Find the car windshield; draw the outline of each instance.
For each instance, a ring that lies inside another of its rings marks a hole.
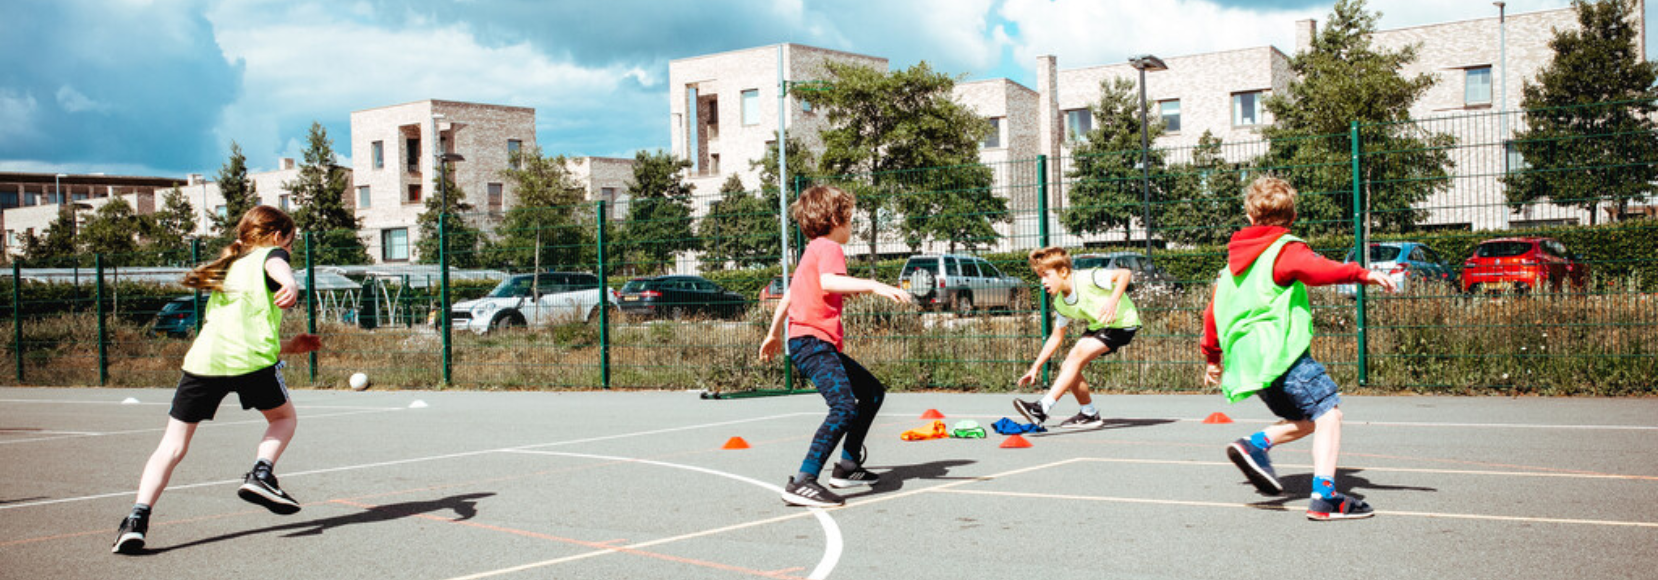
[[[530,292],[533,278],[530,276],[523,276],[519,277],[514,277],[503,281],[487,295],[491,298],[507,298],[528,296]]]
[[[1503,242],[1493,242],[1482,244],[1476,249],[1476,256],[1484,258],[1518,256],[1531,250],[1532,246],[1531,242],[1513,241],[1505,241]]]
[[[768,292],[775,295],[780,295],[784,290],[782,277],[775,277],[768,286]]]
[[[182,300],[175,300],[164,305],[160,312],[163,313],[169,313],[190,310],[192,310],[190,299],[184,299]]]
[[[1370,262],[1384,262],[1397,260],[1402,250],[1401,247],[1385,245],[1370,245],[1369,258]],[[1349,251],[1347,262],[1353,262],[1353,252]]]
[[[657,290],[661,289],[663,283],[655,280],[645,280],[635,279],[627,282],[621,290],[625,293],[635,293],[650,290]]]
[[[1080,257],[1073,260],[1073,269],[1078,270],[1104,267],[1108,264],[1110,260],[1104,257],[1093,256],[1095,257]]]

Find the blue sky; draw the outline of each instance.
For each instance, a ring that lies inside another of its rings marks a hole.
[[[1332,2],[1295,0],[605,0],[234,0],[8,0],[0,25],[0,170],[174,176],[217,172],[235,139],[256,170],[273,169],[279,157],[299,157],[311,121],[323,123],[341,154],[348,154],[350,111],[432,98],[535,107],[539,145],[549,154],[620,156],[668,146],[667,63],[673,59],[786,41],[887,57],[895,68],[926,60],[936,68],[972,79],[1007,77],[1030,86],[1036,55],[1056,54],[1062,69],[1122,61],[1131,54],[1180,55],[1269,44],[1292,50],[1294,20],[1327,17]],[[1484,0],[1370,0],[1386,28],[1490,16],[1497,10]],[[1510,14],[1565,7],[1570,0],[1508,0]]]

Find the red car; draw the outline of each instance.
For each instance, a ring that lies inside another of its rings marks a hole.
[[[1569,282],[1573,287],[1581,288],[1587,283],[1588,267],[1578,256],[1571,253],[1557,240],[1550,238],[1503,238],[1482,242],[1475,250],[1474,255],[1466,260],[1461,278],[1462,287],[1465,292],[1510,290],[1522,292],[1538,288],[1560,288]]]
[[[775,302],[781,299],[783,291],[783,280],[782,276],[776,276],[759,292],[758,299],[761,304]]]

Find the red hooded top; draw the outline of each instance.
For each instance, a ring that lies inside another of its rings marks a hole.
[[[1274,282],[1280,286],[1288,286],[1297,280],[1308,286],[1369,282],[1370,271],[1358,264],[1335,262],[1319,255],[1304,243],[1291,242],[1282,249],[1273,268]],[[1228,270],[1235,275],[1241,274],[1251,266],[1260,255],[1282,236],[1289,233],[1287,227],[1260,225],[1243,228],[1234,234],[1228,244]],[[1211,300],[1204,313],[1204,332],[1200,347],[1209,363],[1220,364],[1222,357]]]

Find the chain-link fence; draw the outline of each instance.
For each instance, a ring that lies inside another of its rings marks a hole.
[[[846,301],[847,349],[892,387],[1007,391],[1028,367],[1054,323],[1050,300],[1025,262],[1029,250],[1052,245],[1067,247],[1079,268],[1130,268],[1143,326],[1131,345],[1092,364],[1085,375],[1095,388],[1135,391],[1200,391],[1202,314],[1232,233],[1247,225],[1240,192],[1259,174],[1283,176],[1300,189],[1294,232],[1325,257],[1362,263],[1400,283],[1395,295],[1341,285],[1312,289],[1316,337],[1312,351],[1344,385],[1437,392],[1648,393],[1658,372],[1658,199],[1658,138],[1619,120],[1647,110],[1631,103],[1554,110],[1475,114],[1384,125],[1353,125],[1349,133],[1231,143],[1206,136],[1190,147],[1083,154],[884,173],[798,179],[789,194],[820,183],[842,187],[859,198],[847,252],[850,274],[904,287],[916,305],[898,305],[865,296]],[[357,371],[383,386],[425,388],[444,384],[489,389],[679,388],[730,391],[806,388],[782,361],[763,364],[754,357],[782,288],[781,258],[796,259],[804,241],[791,223],[786,246],[780,239],[778,191],[726,191],[676,195],[636,194],[616,205],[601,202],[447,216],[424,233],[413,263],[346,265],[319,263],[358,233],[309,234],[296,243],[292,262],[306,292],[285,318],[284,333],[316,332],[326,345],[320,353],[287,358],[291,382],[336,387]],[[202,317],[200,296],[175,284],[185,268],[216,256],[219,248],[205,240],[175,252],[88,256],[14,264],[1,297],[12,322],[0,374],[23,384],[161,386],[170,383]]]

